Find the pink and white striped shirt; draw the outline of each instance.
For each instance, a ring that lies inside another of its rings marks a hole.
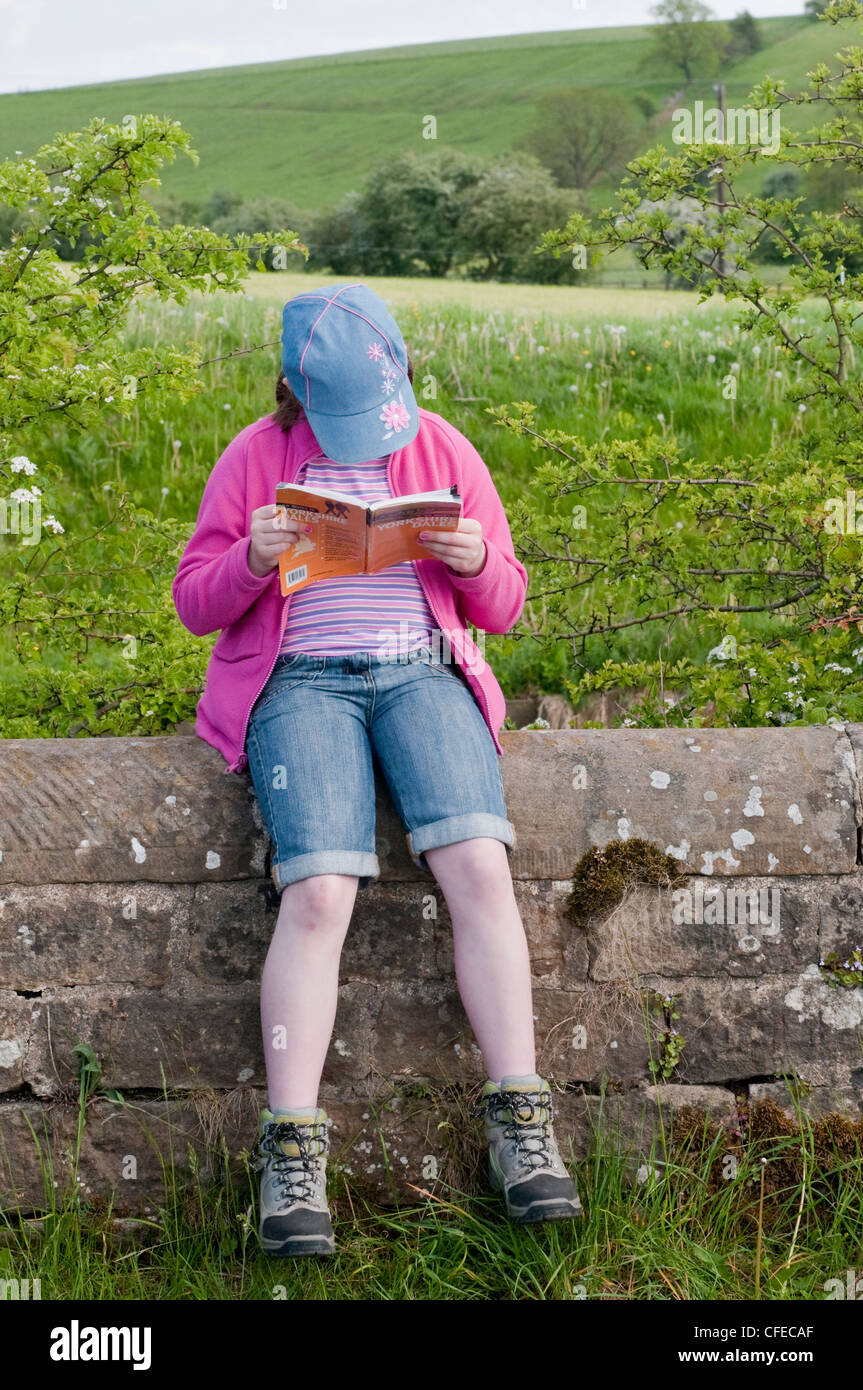
[[[363,651],[394,656],[430,644],[434,621],[412,561],[407,561],[372,574],[320,580],[293,594],[279,654],[343,655]],[[332,488],[367,502],[383,501],[391,496],[387,475],[388,456],[357,464],[343,464],[321,456],[307,461],[295,481],[310,487]]]

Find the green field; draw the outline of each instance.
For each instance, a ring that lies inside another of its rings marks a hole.
[[[98,85],[0,96],[0,157],[28,154],[58,131],[80,128],[95,114],[116,122],[128,114],[152,113],[176,118],[189,132],[202,161],[196,166],[184,159],[164,175],[164,191],[202,200],[215,188],[250,196],[265,194],[281,198],[306,213],[335,203],[388,155],[431,148],[421,135],[424,116],[437,117],[437,144],[483,155],[508,154],[533,125],[537,100],[550,88],[574,85],[648,96],[659,113],[649,140],[670,139],[670,111],[683,94],[683,77],[670,64],[649,69],[641,66],[651,46],[651,26],[559,32],[426,45],[195,72]],[[802,85],[807,71],[819,60],[829,61],[849,34],[798,16],[759,20],[765,47],[722,71],[729,104],[739,103],[766,72],[784,78],[789,88]],[[685,99],[713,101],[712,80],[695,80]],[[612,187],[598,184],[593,197],[600,200]]]

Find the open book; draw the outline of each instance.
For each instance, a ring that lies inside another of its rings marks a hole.
[[[416,539],[422,530],[457,530],[463,505],[456,487],[391,498],[369,504],[333,490],[312,488],[284,482],[277,486],[276,501],[287,518],[311,526],[311,531],[286,548],[278,558],[282,596],[325,578],[371,573],[405,561],[430,558],[429,552]]]

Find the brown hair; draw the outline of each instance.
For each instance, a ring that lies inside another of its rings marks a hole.
[[[285,433],[289,433],[299,417],[301,406],[299,401],[290,388],[283,374],[280,372],[276,381],[275,390],[276,409],[273,413],[272,417]],[[407,373],[409,381],[413,384],[413,364],[409,350],[407,356]]]

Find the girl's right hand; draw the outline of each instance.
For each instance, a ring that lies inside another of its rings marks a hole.
[[[277,566],[280,553],[300,539],[302,535],[311,531],[310,526],[288,519],[285,510],[275,504],[268,504],[254,510],[252,514],[250,536],[247,558],[249,570],[259,578],[263,578]]]

